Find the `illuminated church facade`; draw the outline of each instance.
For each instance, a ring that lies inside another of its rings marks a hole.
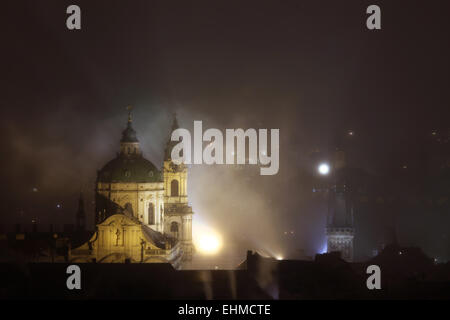
[[[187,168],[184,164],[177,165],[171,161],[171,151],[175,143],[169,139],[166,146],[163,166],[161,171],[152,163],[144,157],[135,131],[132,126],[132,118],[129,110],[127,126],[123,132],[120,144],[120,151],[117,156],[106,164],[98,171],[95,192],[95,221],[96,229],[90,240],[78,247],[70,250],[70,260],[74,262],[120,262],[141,263],[168,262],[178,268],[185,262],[191,260],[193,251],[192,236],[192,208],[188,205],[187,184]],[[174,116],[172,131],[179,127]]]

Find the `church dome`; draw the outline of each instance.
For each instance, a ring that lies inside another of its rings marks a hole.
[[[137,183],[162,182],[162,173],[157,169],[153,163],[143,157],[140,148],[136,133],[132,126],[131,107],[128,107],[128,120],[126,129],[122,133],[122,138],[120,142],[121,147],[121,151],[116,158],[110,161],[99,171],[98,170],[97,182],[112,183]]]
[[[108,162],[98,173],[97,182],[112,183],[122,183],[126,182],[137,183],[160,182],[162,181],[162,176],[160,171],[155,166],[155,165],[140,155],[130,156],[119,154],[116,158]]]
[[[127,125],[127,127],[122,133],[121,143],[133,143],[138,142],[138,140],[136,136],[136,131],[132,128],[131,124],[130,120]]]

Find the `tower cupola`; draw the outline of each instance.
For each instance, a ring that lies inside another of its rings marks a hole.
[[[128,118],[127,125],[126,129],[122,133],[122,137],[120,143],[120,151],[121,155],[125,155],[129,156],[134,155],[140,155],[141,153],[139,142],[137,138],[136,133],[132,126],[132,117],[131,113],[132,109],[132,105],[127,107],[128,113]]]

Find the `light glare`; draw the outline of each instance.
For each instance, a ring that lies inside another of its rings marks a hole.
[[[321,164],[320,164],[318,168],[319,173],[323,175],[327,175],[329,173],[330,169],[329,165],[325,163]]]
[[[212,234],[204,234],[199,237],[199,241],[198,248],[202,253],[209,254],[213,254],[218,252],[221,246],[221,242],[220,238],[216,235]]]
[[[209,255],[215,254],[219,252],[222,247],[222,238],[220,234],[211,228],[201,223],[197,222],[194,226],[195,231],[194,234],[194,243],[199,253]]]

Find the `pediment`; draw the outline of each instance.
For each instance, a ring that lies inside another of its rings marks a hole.
[[[128,226],[139,226],[140,224],[139,222],[135,221],[128,216],[127,216],[123,214],[114,214],[98,225],[98,226],[102,226],[106,227],[111,226],[109,227]]]

